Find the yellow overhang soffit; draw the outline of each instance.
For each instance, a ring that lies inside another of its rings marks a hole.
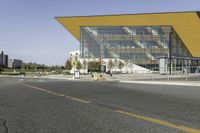
[[[80,27],[83,26],[160,26],[165,25],[172,26],[183,42],[188,50],[189,50],[193,57],[200,57],[200,17],[199,12],[176,12],[174,13],[165,13],[143,14],[136,14],[120,15],[98,16],[91,16],[69,17],[56,17],[56,20],[64,26],[76,39],[80,40]]]

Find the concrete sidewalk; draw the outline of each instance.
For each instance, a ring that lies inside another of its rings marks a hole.
[[[168,85],[185,86],[200,86],[200,81],[186,81],[182,80],[178,81],[170,80],[142,80],[143,79],[139,80],[126,80],[128,79],[123,80],[123,78],[109,78],[105,77],[107,78],[106,81],[116,81],[114,82],[118,81],[120,83],[126,83],[143,84],[152,84],[157,85],[155,84],[160,85]],[[76,80],[83,81],[94,81],[89,74],[87,77],[86,75],[82,75],[80,79],[73,79],[72,77],[61,75],[52,75],[50,76],[45,76],[44,78],[56,79],[67,80],[73,80],[74,82],[74,80],[78,81]]]
[[[200,86],[200,82],[198,81],[129,81],[121,80],[118,82],[122,83],[126,83],[141,84],[147,84],[162,85],[169,85],[184,86]]]
[[[111,81],[111,82],[113,81],[121,83],[125,83],[140,84],[146,84],[163,85],[168,85],[185,86],[199,86],[200,88],[200,81],[198,80],[194,81],[178,80],[166,80],[168,79],[155,80],[149,79],[146,77],[148,79],[138,79],[140,78],[130,79],[124,78],[122,75],[120,78],[106,77],[106,80],[102,82]],[[59,74],[61,75],[51,75],[40,77],[35,77],[19,76],[12,76],[10,77],[27,78],[44,79],[50,79],[63,80],[80,81],[94,81],[92,77],[89,75],[81,75],[81,78],[79,79],[75,79],[74,80],[73,75],[65,75]],[[0,75],[0,77],[8,77],[10,76],[4,75]]]

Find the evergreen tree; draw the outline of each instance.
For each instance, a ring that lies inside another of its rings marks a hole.
[[[68,70],[71,70],[72,66],[70,60],[67,60],[65,64],[65,68]]]

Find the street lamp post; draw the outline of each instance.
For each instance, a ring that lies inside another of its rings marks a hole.
[[[101,65],[100,63],[101,67],[101,71],[103,74],[104,68],[103,59],[104,55],[104,51],[103,38],[101,38],[100,41],[101,42],[100,45],[100,61]]]

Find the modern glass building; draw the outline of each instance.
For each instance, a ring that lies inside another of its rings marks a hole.
[[[158,65],[160,57],[169,57],[170,51],[170,44],[171,46],[171,55],[175,57],[192,57],[190,53],[185,46],[171,26],[88,26],[81,26],[81,37],[80,44],[81,58],[115,58],[124,60],[135,64],[140,65],[147,67]],[[171,45],[170,43],[171,40]]]
[[[101,58],[102,59],[106,58],[111,59],[119,59],[148,68],[158,66],[160,58],[167,58],[170,66],[174,62],[177,67],[186,63],[192,65],[199,65],[200,49],[200,12],[180,12],[176,13],[166,13],[144,14],[117,15],[103,16],[94,16],[72,17],[56,17],[57,20],[80,41],[80,58],[89,59]]]

